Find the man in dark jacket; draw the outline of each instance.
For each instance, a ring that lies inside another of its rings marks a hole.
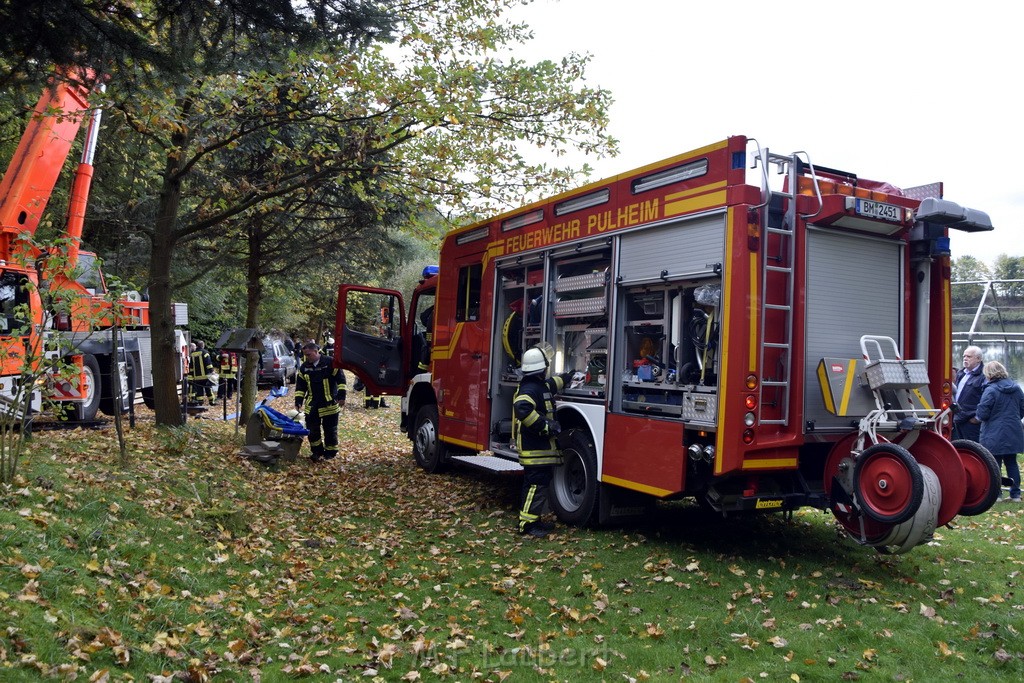
[[[550,344],[532,346],[523,354],[522,367],[523,376],[513,400],[513,434],[519,454],[520,464],[525,468],[518,528],[520,533],[540,537],[546,536],[552,527],[539,520],[547,500],[547,490],[553,475],[553,467],[562,464],[562,457],[555,440],[561,429],[555,418],[554,395],[562,390],[571,373],[547,378],[552,356]]]
[[[1008,375],[1005,367],[996,360],[985,364],[983,372],[987,382],[974,419],[980,423],[980,443],[992,453],[1005,468],[1010,482],[1010,501],[1021,503],[1021,482],[1017,455],[1024,451],[1024,426],[1021,421],[1024,416],[1024,392]]]
[[[295,399],[295,409],[305,412],[305,421],[308,431],[313,461],[334,459],[338,452],[338,426],[340,413],[346,397],[346,381],[344,373],[340,368],[334,368],[332,356],[321,354],[315,342],[309,341],[302,345],[304,360],[297,373]]]
[[[982,371],[983,360],[981,348],[975,346],[970,346],[965,349],[963,356],[964,367],[957,373],[954,385],[954,400],[956,407],[954,414],[953,439],[968,439],[976,442],[980,441],[980,425],[973,420],[979,402],[981,398],[985,381]]]

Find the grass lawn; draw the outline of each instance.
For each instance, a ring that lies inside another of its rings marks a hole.
[[[831,516],[811,509],[787,521],[778,515],[721,519],[685,503],[664,504],[640,526],[599,529],[562,528],[545,540],[514,534],[520,479],[464,471],[430,476],[415,468],[407,439],[397,434],[398,409],[367,411],[354,406],[342,415],[342,456],[327,464],[303,460],[276,471],[237,456],[241,440],[230,425],[205,419],[168,433],[142,423],[127,435],[131,463],[119,469],[114,430],[37,433],[22,464],[19,484],[0,493],[0,680],[121,681],[290,680],[447,681],[1019,681],[1024,675],[1024,595],[1020,591],[1024,554],[1021,507],[999,502],[990,513],[938,530],[934,542],[902,556],[886,556],[856,545],[837,532]]]

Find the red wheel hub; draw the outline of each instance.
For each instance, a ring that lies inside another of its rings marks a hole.
[[[863,464],[860,470],[859,485],[862,503],[869,506],[882,516],[894,516],[906,510],[911,503],[912,495],[913,477],[906,464],[893,454],[885,452],[878,452],[872,454]]]

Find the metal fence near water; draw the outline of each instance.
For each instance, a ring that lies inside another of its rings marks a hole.
[[[1006,368],[1011,377],[1024,387],[1024,280],[1017,279],[979,280],[952,283],[953,313],[953,365],[958,369],[961,365],[963,350],[970,345],[980,346],[985,361],[999,360]]]

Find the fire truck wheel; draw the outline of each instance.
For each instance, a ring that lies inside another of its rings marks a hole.
[[[73,422],[87,422],[95,420],[99,408],[101,393],[101,376],[98,362],[94,356],[89,354],[83,354],[83,368],[87,389],[85,402],[69,404],[67,411],[68,419]]]
[[[969,516],[978,515],[988,511],[1000,496],[1001,478],[1000,468],[991,452],[979,443],[969,440],[954,440],[952,444],[960,455],[967,478],[967,488],[964,502],[957,514]]]
[[[866,449],[857,457],[854,473],[854,484],[855,494],[865,515],[872,520],[887,524],[897,524],[907,521],[917,512],[922,500],[924,488],[920,466],[907,449],[892,443],[878,443]]]
[[[413,454],[418,466],[429,473],[440,473],[446,470],[449,464],[446,445],[438,439],[438,414],[437,407],[432,404],[421,407],[417,414],[413,436]]]
[[[568,431],[568,435],[559,439],[563,460],[563,465],[555,469],[550,488],[549,502],[552,509],[560,520],[567,524],[582,526],[592,523],[596,518],[595,512],[597,507],[598,495],[597,465],[596,450],[588,432],[584,429],[574,428]]]

